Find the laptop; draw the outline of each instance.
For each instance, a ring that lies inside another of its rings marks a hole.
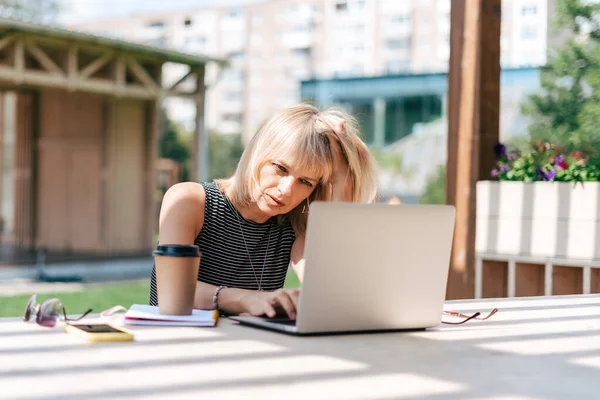
[[[229,318],[242,324],[297,335],[307,335],[424,329],[440,325],[445,297],[455,220],[455,207],[445,205],[400,205],[329,202],[315,202],[310,205],[305,246],[305,270],[295,322],[289,319],[246,316],[233,316]]]

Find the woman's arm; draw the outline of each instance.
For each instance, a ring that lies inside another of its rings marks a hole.
[[[272,292],[262,291],[257,291],[234,288],[223,288],[218,295],[218,303],[219,309],[229,314],[233,314],[248,313],[255,316],[267,315],[269,317],[274,317],[279,313],[285,312],[291,319],[295,319],[298,303],[299,291],[296,289],[292,290],[280,289]],[[198,281],[196,287],[196,291],[194,303],[194,308],[201,309],[213,309],[213,304],[212,299],[216,286]]]
[[[206,196],[203,188],[200,184],[188,182],[174,185],[167,192],[164,197],[161,208],[159,222],[159,244],[193,244],[203,225]],[[298,295],[297,291],[280,290],[272,292],[262,292],[233,288],[227,288],[220,291],[218,297],[218,307],[229,314],[249,313],[253,315],[267,315],[271,317],[275,316],[279,307],[283,310],[294,320],[296,311]],[[197,281],[194,302],[194,308],[201,309],[213,309],[212,297],[217,286]]]
[[[296,239],[292,247],[291,254],[291,261],[292,267],[300,282],[302,283],[303,279],[305,263],[304,255],[305,237],[304,235],[299,235]]]

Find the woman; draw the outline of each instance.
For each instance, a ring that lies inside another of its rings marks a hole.
[[[188,182],[175,185],[168,190],[162,202],[159,223],[159,244],[197,244],[202,253],[193,308],[202,309],[217,308],[229,314],[247,313],[272,317],[284,310],[291,319],[295,319],[299,291],[282,289],[290,261],[301,282],[304,269],[304,238],[310,202],[319,200],[372,202],[376,194],[376,176],[372,159],[366,146],[359,137],[354,118],[338,110],[321,111],[310,105],[302,104],[281,111],[268,121],[253,138],[243,153],[235,173],[230,179],[200,184]],[[155,270],[152,271],[150,304],[157,305]]]

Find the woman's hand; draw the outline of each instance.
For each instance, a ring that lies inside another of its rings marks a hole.
[[[258,291],[247,294],[243,300],[243,305],[246,312],[254,316],[260,316],[265,315],[271,318],[279,314],[285,313],[290,319],[295,320],[298,305],[299,289],[280,289],[275,291],[269,292]]]

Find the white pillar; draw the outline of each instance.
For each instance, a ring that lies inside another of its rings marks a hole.
[[[508,263],[508,286],[507,290],[509,299],[510,298],[515,297],[516,290],[516,264],[514,260],[509,260]]]
[[[552,263],[546,263],[545,265],[545,269],[544,290],[544,296],[548,296],[552,295],[553,279],[553,267]]]

